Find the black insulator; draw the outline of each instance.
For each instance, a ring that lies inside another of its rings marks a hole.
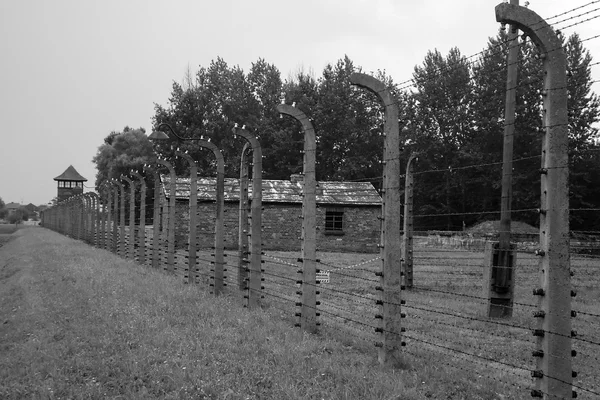
[[[544,375],[542,370],[533,370],[535,371],[531,371],[531,376],[534,378],[542,378]]]

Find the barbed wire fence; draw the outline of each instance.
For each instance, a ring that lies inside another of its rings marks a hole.
[[[597,370],[600,362],[599,307],[600,231],[572,231],[570,236],[571,306],[569,310],[572,326],[568,334],[541,326],[539,321],[558,311],[545,311],[544,297],[552,287],[540,287],[540,258],[546,256],[541,249],[540,233],[527,230],[511,232],[514,245],[512,273],[513,291],[511,318],[495,318],[488,315],[490,301],[488,285],[492,268],[507,268],[493,265],[491,246],[500,230],[477,221],[497,220],[499,201],[498,190],[481,192],[481,178],[501,175],[502,161],[472,165],[449,165],[444,168],[420,169],[418,161],[413,168],[414,197],[403,200],[414,207],[410,233],[405,227],[403,234],[412,238],[411,244],[404,241],[403,255],[404,273],[400,295],[393,301],[381,294],[387,290],[382,266],[385,256],[370,253],[352,254],[346,257],[317,248],[315,259],[309,260],[299,252],[262,250],[260,288],[236,285],[240,270],[249,261],[233,249],[225,251],[224,292],[243,300],[245,296],[255,295],[264,307],[271,309],[282,318],[302,327],[302,311],[313,307],[319,332],[332,335],[355,346],[386,348],[382,335],[396,335],[402,346],[400,352],[405,359],[438,364],[463,375],[475,385],[511,398],[533,397],[564,398],[564,392],[540,388],[538,382],[542,378],[574,390],[580,398],[600,398]],[[91,193],[72,198],[44,212],[42,225],[152,267],[175,273],[185,281],[207,286],[214,280],[215,251],[206,246],[197,245],[196,265],[190,265],[190,241],[178,244],[174,238],[176,228],[170,228],[177,217],[166,188],[149,196],[154,205],[152,229],[145,228],[146,212],[130,193],[129,227],[125,227],[124,193],[115,182],[102,186],[99,195]],[[584,11],[598,0],[553,16],[555,29],[568,29],[599,17],[598,8]],[[511,211],[512,219],[535,225],[545,209],[539,202],[529,199]],[[570,345],[568,354],[542,351],[539,344],[547,337],[566,339]],[[542,154],[513,159],[514,171],[537,169],[546,155]],[[540,366],[540,358],[551,364],[572,364],[569,374],[573,380],[547,374]],[[600,203],[585,208],[570,208],[568,212],[581,218],[596,218],[600,210]],[[384,305],[400,311],[395,315],[398,331],[390,331],[385,323]],[[307,280],[303,268],[307,260],[316,264],[314,281]],[[214,236],[215,221],[200,227],[197,236]],[[477,211],[467,211],[466,202],[475,195],[482,207]],[[301,296],[307,287],[313,287],[316,296],[312,305]],[[422,194],[432,191],[442,193],[440,201],[434,204]],[[383,191],[409,191],[401,184],[383,186]],[[526,32],[531,36],[542,31],[541,20]],[[411,261],[411,286],[406,285],[408,254]],[[399,84],[406,90],[418,83],[412,79]],[[523,82],[519,87],[541,84],[540,79]],[[156,185],[160,189],[159,173],[149,171]],[[537,174],[532,186],[540,187],[543,174]],[[140,239],[133,247],[138,255],[132,254],[132,242],[135,232]],[[189,222],[190,216],[179,221],[179,225]],[[398,160],[384,156],[384,162]],[[551,47],[544,54],[559,50]],[[599,35],[581,41],[597,39]],[[484,52],[466,58],[473,59]],[[237,243],[227,243],[230,249]],[[377,240],[380,249],[385,246]]]

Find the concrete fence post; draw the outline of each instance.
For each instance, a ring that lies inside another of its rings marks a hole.
[[[112,209],[112,224],[111,229],[112,233],[111,238],[112,239],[111,246],[113,253],[118,254],[118,232],[119,200],[119,190],[115,180],[111,178],[112,192],[113,196],[112,198],[113,202]]]
[[[92,243],[95,247],[99,247],[99,232],[101,221],[101,216],[99,210],[100,199],[98,194],[94,192],[90,193],[91,203],[92,208],[91,213],[91,218],[92,222],[91,227],[91,237]]]
[[[119,181],[115,179],[114,182],[119,192],[119,234],[118,255],[124,258],[126,257],[126,247],[125,224],[125,194],[124,185]]]
[[[198,164],[187,152],[183,152],[178,149],[175,153],[178,156],[185,159],[188,163],[190,168],[190,184],[189,207],[189,221],[188,244],[188,269],[187,273],[188,283],[196,283],[197,255],[197,201],[198,191],[197,187],[198,181]]]
[[[368,75],[354,72],[350,77],[350,82],[375,94],[379,99],[385,110],[383,163],[384,164],[382,198],[382,222],[380,252],[382,260],[382,270],[380,274],[381,284],[380,288],[381,297],[380,301],[382,326],[375,330],[381,333],[382,341],[379,350],[379,362],[384,365],[397,365],[401,358],[401,348],[404,344],[402,337],[401,318],[405,315],[401,313],[401,251],[400,224],[400,165],[399,154],[400,142],[398,112],[397,102],[390,90],[380,81]]]
[[[129,186],[130,191],[129,200],[130,205],[129,210],[129,233],[127,236],[128,251],[127,252],[127,258],[131,260],[135,260],[135,237],[136,239],[135,230],[135,204],[136,206],[135,197],[135,182],[128,177],[121,174],[121,179],[127,182]]]
[[[153,176],[154,180],[153,215],[153,228],[151,260],[151,267],[157,269],[160,267],[160,260],[159,262],[160,252],[159,246],[160,238],[161,214],[161,186],[160,177],[157,171],[149,165],[145,164],[143,168],[145,172],[150,172]]]
[[[250,228],[248,219],[249,207],[248,181],[249,177],[247,154],[248,155],[250,144],[245,143],[241,153],[240,168],[239,197],[239,205],[238,226],[239,230],[238,235],[238,288],[242,291],[248,291],[248,281],[249,272],[248,263],[249,249],[248,236]]]
[[[175,273],[175,264],[174,260],[175,256],[175,228],[176,196],[176,175],[175,170],[171,163],[163,159],[158,158],[156,162],[168,168],[169,172],[169,195],[167,227],[167,273]]]
[[[215,296],[221,294],[223,290],[224,282],[224,214],[224,158],[222,153],[218,147],[209,141],[200,139],[193,139],[202,147],[212,151],[217,161],[216,201],[215,222],[215,249],[213,277],[213,282],[212,284]]]
[[[262,149],[260,143],[255,136],[245,129],[236,127],[233,130],[234,135],[238,135],[245,139],[251,146],[253,155],[252,170],[252,195],[250,213],[250,243],[249,250],[250,254],[247,258],[249,261],[248,294],[247,303],[248,308],[255,308],[259,306],[260,301],[262,270]]]
[[[546,398],[569,398],[577,396],[572,390],[572,370],[571,337],[575,335],[571,330],[571,294],[571,277],[569,253],[568,148],[568,130],[566,60],[562,42],[553,29],[536,13],[524,7],[504,3],[496,6],[496,21],[511,24],[529,36],[539,50],[543,61],[544,80],[543,99],[543,123],[541,179],[540,228],[540,247],[536,253],[539,257],[540,287],[534,288],[533,293],[538,298],[539,310],[534,313],[539,327],[532,332],[537,338],[538,349],[533,353],[536,360],[536,368],[532,373],[537,385],[531,396]]]
[[[111,249],[111,243],[110,238],[112,215],[112,188],[110,183],[111,182],[107,181],[103,183],[105,201],[103,209],[104,215],[103,240],[103,249],[110,251]]]
[[[412,288],[414,276],[413,271],[413,218],[414,184],[414,178],[413,174],[414,170],[414,164],[418,159],[416,154],[411,154],[407,162],[405,180],[404,203],[403,243],[402,250],[402,271],[404,274],[404,280],[406,288]]]
[[[282,104],[278,104],[277,109],[280,113],[294,118],[301,123],[304,132],[303,169],[304,182],[302,191],[303,195],[302,212],[302,280],[298,282],[301,286],[300,290],[302,298],[300,316],[300,325],[302,329],[312,333],[317,331],[316,290],[316,176],[315,172],[316,156],[316,141],[314,128],[307,116],[300,110],[293,106]]]
[[[131,174],[139,181],[140,187],[140,199],[139,222],[139,227],[137,239],[138,245],[138,262],[141,264],[145,264],[146,260],[145,258],[146,252],[145,244],[146,232],[145,224],[146,218],[146,196],[147,186],[144,177],[135,170],[131,170]]]

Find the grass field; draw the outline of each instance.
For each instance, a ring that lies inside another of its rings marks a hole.
[[[199,286],[182,285],[186,271],[185,252],[179,252],[177,277],[169,277],[159,272],[117,259],[109,253],[87,248],[96,255],[87,268],[73,263],[71,274],[82,275],[72,284],[82,282],[82,291],[107,301],[95,301],[93,314],[99,307],[108,325],[92,328],[103,334],[106,340],[96,347],[104,352],[107,345],[117,367],[126,372],[113,377],[118,388],[105,386],[107,370],[89,361],[103,379],[94,378],[108,397],[137,398],[241,398],[490,399],[526,399],[534,385],[529,373],[535,367],[531,351],[536,348],[533,335],[535,300],[531,293],[538,280],[537,259],[528,250],[517,254],[517,280],[514,316],[511,320],[495,320],[484,317],[484,301],[482,297],[483,253],[422,245],[415,251],[415,288],[402,294],[406,302],[404,361],[395,369],[380,368],[376,360],[378,335],[374,332],[378,278],[374,274],[380,267],[380,260],[373,254],[318,253],[321,269],[330,271],[330,283],[320,285],[320,332],[318,336],[305,335],[292,327],[296,319],[298,252],[266,252],[263,310],[251,312],[241,307],[243,293],[237,290],[237,254],[227,251],[226,295],[218,299],[208,295],[211,251],[199,252]],[[597,399],[600,338],[598,331],[600,321],[599,258],[572,256],[573,285],[578,294],[572,305],[580,314],[572,322],[579,335],[572,342],[579,353],[573,360],[578,376],[574,382],[580,398]],[[173,370],[173,357],[196,379],[199,375],[204,385],[192,385]],[[126,348],[123,339],[136,344],[124,366],[110,347]],[[65,387],[61,390],[72,397],[101,392]],[[155,373],[142,354],[165,360]],[[175,383],[163,392],[156,387],[164,385],[160,374],[170,375]],[[213,374],[222,364],[224,369],[238,371],[234,376]],[[111,313],[118,316],[117,323],[127,334],[112,327]],[[146,375],[142,386],[135,384],[142,372]],[[206,355],[206,351],[221,353],[217,358]],[[194,361],[199,357],[209,365],[200,365]],[[138,368],[134,374],[127,371],[133,364]],[[254,371],[263,371],[258,380]],[[71,240],[74,246],[86,247]],[[179,322],[165,324],[174,318]],[[269,384],[263,387],[267,375]]]

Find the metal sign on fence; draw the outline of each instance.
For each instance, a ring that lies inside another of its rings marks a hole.
[[[330,272],[328,271],[319,271],[321,272],[316,272],[316,279],[317,283],[322,283],[320,284],[326,283],[330,283]]]

